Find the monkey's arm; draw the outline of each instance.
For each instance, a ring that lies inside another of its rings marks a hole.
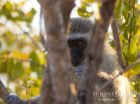
[[[39,104],[40,98],[40,96],[33,98],[32,98],[28,100],[24,100],[20,98],[16,95],[8,95],[8,97],[4,100],[5,104]]]

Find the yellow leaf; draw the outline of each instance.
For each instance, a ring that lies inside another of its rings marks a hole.
[[[136,7],[139,11],[140,9],[140,4],[136,3],[135,5],[135,9]]]
[[[13,51],[10,56],[15,59],[17,59],[25,61],[29,60],[28,59],[28,54],[18,51]]]
[[[38,52],[38,54],[37,54],[41,65],[44,65],[46,62],[45,56],[44,52]]]

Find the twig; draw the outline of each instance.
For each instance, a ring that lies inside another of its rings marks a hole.
[[[112,78],[112,79],[108,81],[104,84],[103,83],[102,87],[101,87],[97,90],[100,91],[106,87],[106,86],[114,81],[114,79],[128,71],[130,69],[139,64],[140,64],[140,60],[137,60],[137,61],[125,68],[123,71],[119,72],[119,74],[118,74]]]
[[[118,29],[117,25],[115,21],[115,18],[114,18],[111,25],[113,32],[114,41],[116,49],[116,50],[118,57],[118,61],[121,67],[124,68],[124,62],[122,56],[122,52],[120,42],[119,36]]]

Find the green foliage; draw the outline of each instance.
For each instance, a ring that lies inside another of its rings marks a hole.
[[[36,12],[34,8],[25,13],[23,9],[23,7],[26,3],[29,0],[22,0],[21,2],[15,3],[9,0],[0,0],[0,51],[0,75],[3,74],[8,78],[7,86],[10,91],[15,92],[21,97],[26,99],[32,97],[30,96],[35,96],[39,94],[40,93],[40,89],[42,77],[42,73],[46,62],[45,55],[45,53],[41,51],[39,47],[34,43],[36,43],[40,45],[39,39],[39,35],[33,34],[31,30],[33,30],[32,26],[31,25],[33,18]],[[0,102],[0,104],[4,104],[2,103]],[[30,31],[25,31],[28,30]]]
[[[12,22],[16,21],[14,22],[19,21],[24,21],[30,23],[32,21],[33,17],[36,12],[35,9],[31,8],[33,9],[31,10],[27,13],[24,13],[23,10],[20,9],[18,5],[19,4],[15,4],[9,1],[8,1],[3,5],[2,6],[0,12],[0,16],[4,16],[9,20],[14,21]]]
[[[78,14],[82,17],[90,17],[93,13],[93,11],[89,11],[88,9],[91,5],[92,2],[93,4],[94,0],[84,0],[82,1],[81,2],[81,6],[77,8],[79,9],[77,10]]]
[[[132,63],[137,60],[138,56],[137,58],[139,52],[138,48],[140,39],[139,38],[140,35],[138,34],[140,25],[139,22],[140,15],[139,13],[140,11],[136,8],[137,0],[132,0],[129,2],[126,0],[118,0],[116,7],[116,13],[115,11],[116,16],[116,20],[118,24],[121,31],[121,35],[120,36],[121,42],[124,58],[126,62],[126,66]]]
[[[34,52],[34,51],[30,53],[29,58],[31,59],[30,66],[32,71],[40,71],[40,69],[42,66],[40,63],[40,61],[36,52]]]
[[[139,59],[140,48],[140,10],[139,8],[140,4],[137,3],[137,0],[129,0],[131,1],[125,0],[118,0],[116,6],[115,15],[117,23],[119,27],[120,33],[120,39],[122,50],[123,57],[125,61],[125,66],[127,66],[133,63],[137,60]],[[132,82],[132,88],[134,92],[140,93],[140,78],[138,77],[140,73],[140,64],[139,64],[135,66],[130,70],[125,73],[131,80]],[[137,94],[134,95],[137,96]]]
[[[11,33],[10,31],[6,31],[3,35],[2,33],[2,37],[6,44],[7,45],[9,46],[13,44],[16,40],[16,36]]]

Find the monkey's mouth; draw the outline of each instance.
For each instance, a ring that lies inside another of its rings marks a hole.
[[[76,67],[77,66],[80,64],[78,61],[72,61],[72,65]]]
[[[84,64],[83,61],[82,57],[81,59],[73,60],[72,61],[72,65],[76,67],[80,65]]]

